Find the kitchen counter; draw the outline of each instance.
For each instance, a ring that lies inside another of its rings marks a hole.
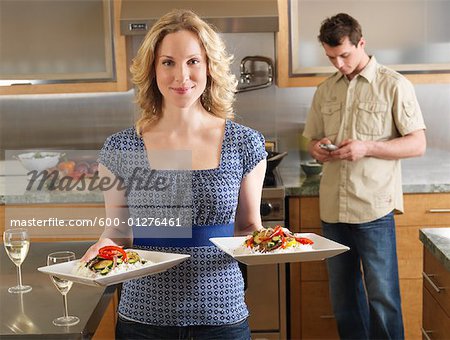
[[[420,229],[419,238],[424,245],[425,248],[432,253],[437,260],[450,272],[450,228],[426,228],[424,229]]]
[[[38,339],[82,339],[89,338],[94,334],[115,290],[116,286],[102,287],[92,287],[78,284],[74,284],[67,296],[69,315],[74,315],[80,317],[80,324],[68,327],[57,327],[52,324],[52,320],[63,315],[63,305],[62,296],[50,280],[49,276],[37,271],[37,267],[46,266],[46,258],[48,254],[55,251],[68,250],[74,251],[78,259],[92,243],[88,242],[71,242],[43,243],[35,242],[30,245],[29,253],[22,266],[23,283],[32,286],[32,291],[24,294],[14,294],[8,293],[7,289],[17,284],[16,266],[10,260],[4,250],[0,251],[1,266],[0,271],[0,300],[3,308],[0,314],[0,338],[4,339],[11,338],[17,339],[19,335]]]
[[[414,158],[402,160],[402,165],[403,193],[435,193],[450,192],[450,152],[448,151],[433,149],[429,149],[423,157]],[[299,164],[290,164],[288,163],[279,168],[280,173],[286,188],[286,196],[318,196],[319,192],[320,176],[313,176],[307,177],[301,172]]]

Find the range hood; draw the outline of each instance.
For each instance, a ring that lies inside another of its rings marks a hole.
[[[122,0],[121,19],[120,23],[121,27],[121,33],[124,35],[144,35],[161,16],[174,9],[190,9],[196,13],[222,33],[261,32],[277,32],[279,27],[278,16],[277,0],[199,0],[195,1],[187,0]]]

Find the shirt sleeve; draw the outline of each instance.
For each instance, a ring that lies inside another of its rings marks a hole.
[[[393,117],[398,131],[403,136],[412,132],[426,128],[424,122],[421,110],[417,100],[413,86],[410,81],[402,77],[398,83],[394,97],[393,110]]]
[[[105,166],[105,167],[115,175],[121,178],[123,177],[121,169],[122,159],[117,139],[115,136],[109,136],[106,140],[101,150],[100,150],[98,162]]]
[[[247,143],[244,147],[243,162],[243,177],[245,176],[253,170],[259,162],[267,157],[267,153],[265,150],[265,138],[261,133],[254,130],[250,130],[251,132],[248,139]]]

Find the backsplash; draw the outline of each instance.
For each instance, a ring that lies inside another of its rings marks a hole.
[[[106,136],[116,131],[132,125],[136,111],[133,90],[123,93],[116,93],[4,96],[0,96],[0,150],[10,149],[41,148],[54,146],[72,148],[93,148],[101,146]],[[315,88],[280,88],[273,86],[265,89],[237,94],[236,105],[236,121],[261,131],[267,139],[277,140],[279,150],[290,152],[279,167],[301,161],[298,150],[298,139],[303,127]],[[421,106],[427,128],[428,148],[450,151],[450,84],[415,85],[419,102]]]

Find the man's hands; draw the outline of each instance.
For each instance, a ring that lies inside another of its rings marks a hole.
[[[355,161],[360,159],[368,155],[369,151],[369,143],[363,141],[348,139],[343,141],[338,145],[338,149],[334,151],[328,151],[324,149],[319,146],[321,144],[330,144],[331,142],[328,138],[324,138],[318,141],[316,140],[311,142],[310,147],[310,152],[313,158],[314,158],[320,162],[326,162],[336,160],[342,160]]]

